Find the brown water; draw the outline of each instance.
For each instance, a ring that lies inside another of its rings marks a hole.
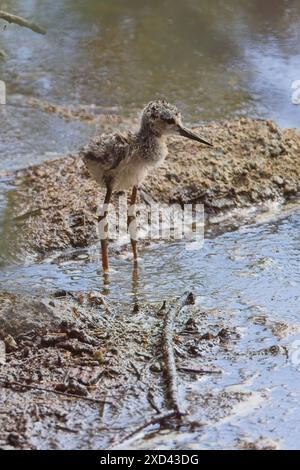
[[[0,78],[7,82],[9,104],[33,96],[59,104],[95,104],[116,107],[123,113],[138,109],[147,101],[156,97],[165,97],[179,106],[188,120],[195,123],[204,120],[221,119],[243,114],[275,118],[281,125],[299,127],[300,107],[292,104],[292,82],[300,79],[300,2],[291,0],[244,0],[240,1],[155,0],[143,2],[135,0],[45,0],[41,2],[30,0],[7,0],[2,7],[31,18],[47,28],[49,34],[41,36],[13,25],[0,32],[0,47],[6,50],[9,59],[0,65]],[[93,131],[90,126],[80,123],[67,123],[62,119],[27,108],[21,108],[8,105],[1,115],[0,170],[8,166],[23,166],[29,161],[37,161],[79,146]]]

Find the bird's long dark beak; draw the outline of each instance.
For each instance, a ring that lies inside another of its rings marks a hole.
[[[213,145],[213,144],[203,139],[199,136],[190,130],[180,125],[178,127],[178,131],[181,136],[191,139],[212,147]]]

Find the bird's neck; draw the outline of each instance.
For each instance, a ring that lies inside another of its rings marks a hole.
[[[163,161],[166,156],[168,152],[167,146],[165,140],[165,135],[157,132],[153,132],[153,129],[142,125],[137,134],[138,141],[139,145],[142,150],[143,159],[147,161],[152,164],[157,164]]]
[[[153,142],[157,142],[157,143],[166,141],[165,140],[165,135],[163,134],[158,130],[153,128],[147,124],[146,123],[142,123],[140,128],[137,134],[139,139],[140,140],[145,143],[149,142],[151,145]]]

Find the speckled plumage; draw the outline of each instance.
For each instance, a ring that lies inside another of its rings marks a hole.
[[[99,221],[102,225],[101,240],[102,260],[103,270],[106,274],[109,269],[107,234],[108,230],[107,219],[108,207],[113,190],[133,188],[130,205],[134,208],[136,201],[138,186],[150,171],[163,162],[167,155],[168,151],[165,139],[166,135],[172,133],[178,133],[183,136],[206,144],[211,145],[183,126],[180,114],[176,107],[164,101],[157,100],[149,103],[143,110],[140,128],[135,134],[131,132],[110,134],[94,138],[80,153],[92,177],[101,185],[106,187],[106,194],[102,213],[99,217]],[[131,238],[134,260],[137,261],[137,240],[131,233]],[[128,218],[128,227],[135,223],[135,215],[130,214]]]
[[[135,185],[139,185],[147,174],[149,170],[161,162],[167,154],[167,148],[162,138],[146,139],[142,142],[136,134],[129,132],[125,134],[120,133],[104,135],[93,140],[84,151],[84,161],[92,177],[102,186],[108,186],[114,189],[127,189]]]
[[[81,154],[92,176],[100,185],[109,186],[113,189],[125,189],[140,184],[150,170],[163,162],[168,152],[165,141],[165,137],[175,125],[175,121],[181,121],[180,114],[176,107],[162,101],[155,101],[148,104],[144,109],[141,120],[141,126],[138,132],[118,133],[102,135],[93,139],[87,146],[82,149]]]

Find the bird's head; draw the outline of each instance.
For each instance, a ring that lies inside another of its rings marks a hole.
[[[195,133],[183,125],[181,115],[177,108],[164,100],[156,100],[147,104],[142,113],[142,129],[147,129],[157,136],[161,136],[167,134],[179,134],[184,137],[197,141],[206,145],[212,146],[211,143],[203,139]]]

